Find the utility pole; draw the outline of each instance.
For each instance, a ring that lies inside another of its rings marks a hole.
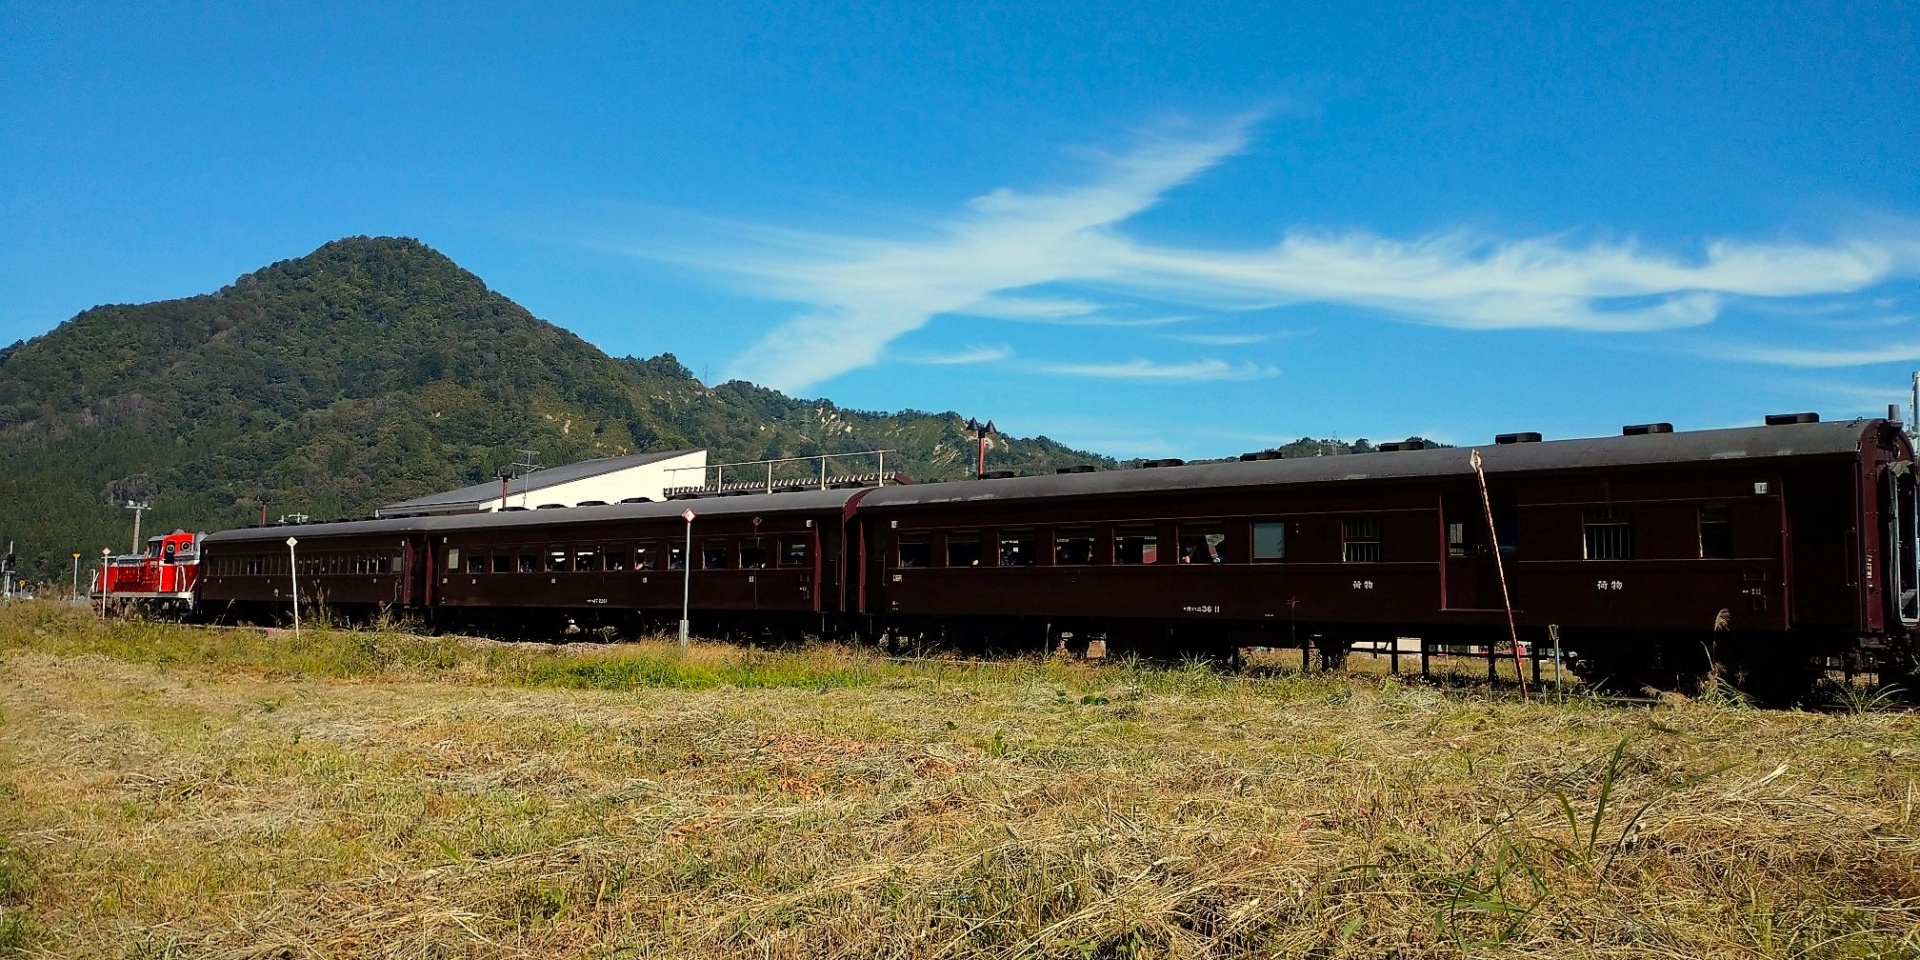
[[[692,544],[692,527],[696,514],[692,507],[688,507],[681,513],[686,526],[686,545],[682,556],[683,562],[683,603],[682,616],[679,622],[679,652],[683,657],[689,652],[689,632],[690,578],[693,567]]]
[[[539,467],[539,451],[523,449],[518,449],[514,451],[519,455],[519,459],[515,461],[513,465],[522,468],[523,489],[521,507],[526,508],[530,489],[530,479],[529,474]]]
[[[289,536],[285,542],[289,546],[293,623],[296,640],[300,635],[300,625],[297,568],[298,566],[297,555],[295,551],[298,542],[297,538]]]
[[[73,565],[73,578],[72,597],[79,600],[80,594],[78,593],[77,582],[78,563],[81,556],[79,552],[72,553]]]
[[[0,599],[11,601],[13,592],[12,587],[12,582],[15,565],[14,542],[10,540],[4,558],[0,558]]]
[[[135,521],[132,554],[142,554],[140,536],[141,518],[144,511],[150,507],[150,502],[128,500],[125,505],[127,509],[135,511]]]

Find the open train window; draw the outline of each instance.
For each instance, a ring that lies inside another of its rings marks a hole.
[[[1280,560],[1286,558],[1286,523],[1279,521],[1254,523],[1252,527],[1253,556],[1254,560]]]
[[[1380,518],[1376,516],[1343,517],[1342,529],[1343,539],[1343,560],[1350,563],[1365,562],[1381,562],[1383,555]]]
[[[471,555],[467,557],[466,566],[466,572],[473,574],[485,573],[487,570],[488,557],[481,555]],[[359,569],[355,572],[361,572]]]
[[[809,562],[809,543],[806,539],[796,538],[781,541],[779,561],[782,566],[806,566]]]
[[[1178,526],[1177,533],[1179,556],[1178,562],[1182,564],[1215,564],[1224,562],[1222,548],[1227,538],[1220,523],[1185,523]]]
[[[1129,565],[1155,564],[1158,559],[1157,532],[1150,526],[1120,527],[1114,532],[1114,556],[1116,564]]]
[[[626,571],[629,566],[627,551],[622,547],[609,547],[604,550],[605,569],[611,572]]]
[[[1728,506],[1723,503],[1703,504],[1698,510],[1699,556],[1703,559],[1730,559],[1734,557],[1732,523]]]
[[[492,573],[508,573],[513,571],[513,557],[508,554],[493,554],[492,559]]]
[[[728,569],[731,565],[732,558],[728,543],[724,541],[709,541],[703,545],[702,560],[702,569],[713,570]]]
[[[537,555],[529,553],[522,553],[517,555],[517,571],[523,573],[537,572],[539,566]]]
[[[599,553],[597,547],[580,547],[575,549],[575,560],[573,569],[578,572],[591,572],[599,570],[600,566]]]
[[[636,544],[634,556],[634,570],[651,570],[658,569],[659,557],[656,545],[650,543]]]
[[[1094,536],[1090,529],[1058,529],[1055,538],[1055,564],[1060,565],[1087,565],[1093,563]]]
[[[546,567],[547,572],[562,572],[570,570],[571,565],[571,559],[569,551],[565,549],[553,549],[548,551]]]
[[[1587,507],[1583,516],[1584,548],[1583,557],[1588,560],[1627,560],[1633,558],[1634,538],[1630,512],[1626,507]]]
[[[950,533],[946,539],[946,565],[950,567],[978,567],[982,557],[981,541],[978,532]]]
[[[675,545],[669,547],[667,552],[668,568],[674,570],[681,570],[686,568],[686,561],[684,550],[681,546]]]
[[[903,568],[910,567],[928,567],[932,565],[932,547],[929,537],[925,534],[904,534],[899,537],[896,545],[898,566]]]
[[[999,565],[1003,567],[1015,567],[1034,566],[1037,558],[1037,540],[1034,530],[1008,530],[1002,532],[999,539]]]
[[[768,551],[764,546],[754,545],[743,545],[740,550],[740,565],[742,569],[765,569],[768,565]]]

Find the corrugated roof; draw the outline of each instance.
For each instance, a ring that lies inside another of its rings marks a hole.
[[[589,507],[409,517],[296,525],[280,525],[224,531],[208,535],[204,541],[215,545],[260,541],[283,541],[288,537],[377,535],[451,531],[480,528],[503,529],[526,526],[562,528],[638,519],[678,518],[684,509],[693,508],[699,517],[769,516],[785,513],[843,509],[850,498],[874,488],[818,490]]]
[[[1489,474],[1627,467],[1698,461],[1855,454],[1883,420],[1848,421],[1479,446],[1195,465],[927,484],[878,490],[862,501],[862,510],[925,505],[1272,485],[1472,475],[1469,454],[1477,449]]]
[[[552,468],[536,470],[511,481],[510,494],[530,493],[563,484],[699,452],[694,448],[587,460]],[[378,512],[383,515],[417,511],[439,511],[488,502],[499,498],[501,485],[498,479],[470,486],[390,504],[379,508]]]

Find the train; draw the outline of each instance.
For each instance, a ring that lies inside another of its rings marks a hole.
[[[203,618],[284,619],[294,600],[354,617],[393,613],[447,629],[645,631],[670,627],[685,612],[701,635],[788,638],[810,635],[988,651],[1102,642],[1109,652],[1153,657],[1229,657],[1248,647],[1316,649],[1335,662],[1356,644],[1412,637],[1439,644],[1545,643],[1554,636],[1584,679],[1616,686],[1690,690],[1724,681],[1769,702],[1794,702],[1830,667],[1911,678],[1920,664],[1920,556],[1912,440],[1896,419],[1822,420],[1815,414],[1781,414],[1749,427],[1675,432],[1669,423],[1628,425],[1616,436],[1545,441],[1538,433],[1502,434],[1489,444],[1449,448],[1413,440],[1361,454],[1288,458],[1268,450],[1218,462],[1149,461],[1137,467],[922,483],[810,488],[559,509],[260,526],[193,536],[192,605]]]

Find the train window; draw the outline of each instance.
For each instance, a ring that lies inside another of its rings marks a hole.
[[[1704,559],[1731,559],[1734,555],[1731,518],[1728,507],[1725,503],[1703,504],[1699,509],[1698,525],[1699,535],[1699,556]]]
[[[473,574],[486,573],[487,569],[488,557],[480,555],[470,555],[467,560],[467,565],[466,569],[468,573]]]
[[[651,570],[658,569],[659,560],[656,545],[648,543],[635,546],[635,560],[634,567],[638,570]]]
[[[907,534],[899,537],[896,544],[898,567],[928,567],[932,565],[932,547],[929,537],[925,534]]]
[[[1061,529],[1056,532],[1055,541],[1055,564],[1060,565],[1085,565],[1093,563],[1093,553],[1094,539],[1092,531],[1085,529]]]
[[[681,570],[686,568],[686,561],[683,548],[678,545],[670,546],[667,553],[668,561],[668,569]]]
[[[513,571],[513,557],[508,554],[494,554],[491,558],[491,573],[508,573]]]
[[[569,551],[565,549],[550,549],[547,555],[546,572],[561,572],[568,571],[571,566],[571,556]]]
[[[605,570],[612,572],[623,571],[629,568],[628,555],[625,549],[620,547],[610,547],[605,549]]]
[[[461,550],[458,548],[449,548],[447,554],[446,569],[456,571],[461,569]]]
[[[1128,565],[1152,564],[1157,562],[1157,536],[1153,527],[1123,527],[1116,530],[1114,536],[1114,554],[1116,563]]]
[[[809,542],[804,539],[781,540],[779,561],[782,566],[803,566],[809,563]]]
[[[1382,558],[1381,527],[1379,517],[1348,517],[1343,519],[1343,558],[1345,562],[1379,562]]]
[[[1179,564],[1216,564],[1225,561],[1220,549],[1227,539],[1221,525],[1217,523],[1190,523],[1178,525],[1177,540],[1179,550]]]
[[[574,570],[581,572],[591,572],[600,570],[600,561],[598,549],[594,547],[580,547],[575,549],[575,555]]]
[[[1446,524],[1447,534],[1448,555],[1455,557],[1467,556],[1468,552],[1466,537],[1466,524],[1462,522],[1450,522]]]
[[[768,565],[768,551],[764,546],[752,545],[743,545],[740,550],[740,564],[742,569],[765,569]]]
[[[517,555],[517,571],[523,573],[537,572],[539,566],[537,554],[522,553]]]
[[[727,543],[723,541],[710,541],[703,545],[702,562],[702,569],[714,570],[721,569],[729,569],[731,562],[731,552]]]
[[[1252,530],[1253,558],[1257,560],[1277,560],[1284,559],[1286,555],[1286,523],[1280,521],[1253,523]]]
[[[1584,515],[1584,558],[1588,560],[1626,560],[1633,558],[1633,531],[1630,512],[1624,507],[1595,507],[1586,509]]]
[[[1033,530],[1008,530],[1002,532],[999,539],[999,565],[1003,567],[1011,567],[1034,566],[1037,556],[1037,539]]]
[[[950,533],[946,539],[946,565],[950,567],[978,567],[982,558],[981,541],[977,532]]]
[[[398,573],[405,569],[405,554],[396,554],[391,558],[389,566],[383,567],[381,572],[387,572]]]

